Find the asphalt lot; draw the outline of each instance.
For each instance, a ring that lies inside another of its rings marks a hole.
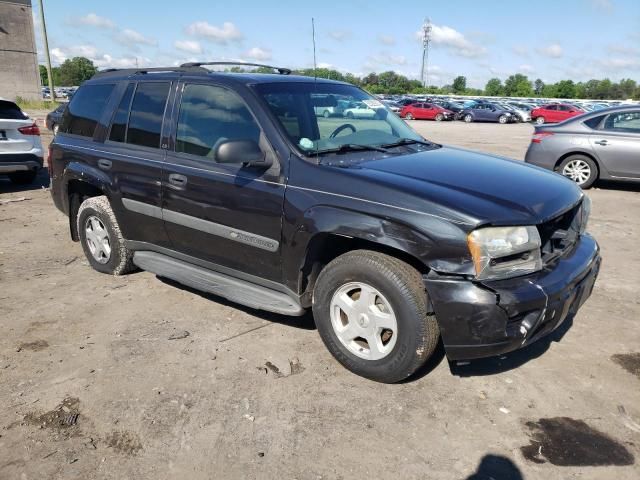
[[[358,377],[343,369],[324,348],[310,317],[292,318],[257,312],[177,286],[145,272],[115,278],[91,271],[78,244],[69,241],[67,219],[52,206],[44,171],[37,186],[22,190],[0,179],[0,376],[0,479],[174,478],[337,479],[631,479],[640,478],[640,302],[637,291],[640,280],[640,193],[638,185],[606,184],[587,192],[594,202],[590,230],[600,242],[604,262],[594,293],[576,317],[550,338],[515,354],[453,367],[439,353],[415,379],[399,385],[381,385]],[[411,122],[427,139],[522,159],[531,135],[532,126],[422,122]]]

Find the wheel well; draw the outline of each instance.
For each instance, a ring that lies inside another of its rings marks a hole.
[[[426,274],[429,270],[419,259],[404,251],[371,241],[334,234],[319,234],[314,237],[308,246],[305,263],[299,274],[300,291],[303,292],[303,300],[310,301],[314,286],[320,272],[329,262],[348,251],[364,249],[386,254],[399,259],[411,265],[422,274]]]
[[[106,194],[101,189],[89,183],[79,180],[71,180],[68,185],[69,209],[69,220],[70,234],[73,241],[79,241],[79,237],[77,229],[77,216],[78,210],[83,201],[91,197],[100,196]]]
[[[596,166],[597,171],[599,177],[600,169],[600,167],[597,160],[590,154],[588,153],[577,151],[573,151],[575,152],[570,152],[563,155],[559,158],[554,166],[554,171],[557,171],[561,163],[567,158],[574,155],[581,155],[589,158],[593,161]]]

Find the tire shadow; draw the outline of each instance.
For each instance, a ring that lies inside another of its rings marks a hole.
[[[40,169],[34,181],[30,184],[22,185],[15,184],[10,180],[8,176],[0,174],[0,193],[15,193],[31,191],[49,187],[50,183],[48,168],[46,167]]]

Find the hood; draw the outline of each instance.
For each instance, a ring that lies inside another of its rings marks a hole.
[[[440,148],[407,155],[392,156],[360,163],[354,168],[350,169],[354,174],[366,176],[377,183],[397,189],[415,198],[417,210],[448,212],[452,218],[463,218],[470,223],[477,224],[510,225],[539,224],[564,212],[576,205],[582,197],[582,192],[572,181],[550,171],[505,158],[445,146]]]

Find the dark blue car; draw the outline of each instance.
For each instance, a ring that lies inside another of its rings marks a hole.
[[[468,123],[475,121],[497,122],[503,124],[512,122],[517,120],[513,113],[495,104],[482,102],[484,103],[476,103],[466,108],[459,114],[459,118]]]

